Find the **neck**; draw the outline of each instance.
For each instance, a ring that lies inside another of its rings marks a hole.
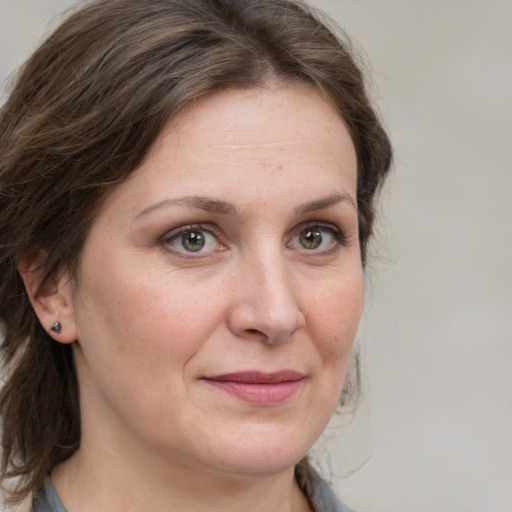
[[[148,460],[130,461],[123,457],[121,461],[111,450],[100,457],[90,455],[83,444],[78,452],[55,469],[52,474],[52,481],[65,508],[73,512],[85,512],[103,510],[126,512],[149,510],[156,512],[172,510],[176,512],[201,510],[201,512],[238,512],[242,510],[249,512],[311,512],[308,501],[300,489],[294,477],[294,467],[274,475],[244,477],[209,471],[202,471],[185,465],[166,467],[159,463],[148,464]]]

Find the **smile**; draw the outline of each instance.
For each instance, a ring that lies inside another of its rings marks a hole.
[[[276,405],[285,402],[298,392],[302,385],[305,379],[304,375],[298,372],[291,370],[282,371],[273,373],[251,372],[244,372],[232,373],[202,378],[206,383],[222,391],[233,395],[246,402],[263,406],[270,405]]]

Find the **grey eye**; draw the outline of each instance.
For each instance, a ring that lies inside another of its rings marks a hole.
[[[199,254],[211,252],[221,248],[216,238],[212,233],[205,229],[189,227],[182,230],[170,236],[165,240],[165,244],[182,253],[194,253]]]
[[[199,252],[205,247],[206,243],[205,236],[203,232],[197,231],[189,231],[182,234],[179,239],[184,249],[190,252]]]
[[[302,228],[293,238],[290,243],[290,247],[293,247],[297,249],[324,253],[346,244],[342,233],[334,226],[310,225]]]
[[[302,246],[306,249],[312,250],[317,248],[321,245],[323,240],[322,233],[319,229],[313,228],[315,229],[308,228],[301,231],[298,236],[299,241]]]

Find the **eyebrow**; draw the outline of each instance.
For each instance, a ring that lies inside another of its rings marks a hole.
[[[176,205],[181,206],[185,206],[202,210],[211,213],[229,216],[236,216],[237,214],[236,208],[231,203],[202,196],[187,196],[173,199],[165,199],[146,208],[137,214],[136,219],[146,215],[151,212],[162,207]]]
[[[185,206],[224,216],[238,216],[240,215],[235,206],[227,202],[203,196],[187,196],[173,199],[165,199],[147,207],[137,214],[136,220],[162,207],[178,205],[179,206]],[[341,202],[347,202],[357,210],[356,202],[350,194],[342,193],[334,193],[323,197],[300,205],[294,210],[295,215],[301,215],[325,209]]]
[[[301,215],[325,209],[330,207],[341,202],[348,202],[353,208],[357,210],[357,204],[354,198],[350,194],[344,193],[334,193],[321,198],[301,205],[296,208],[295,214]]]

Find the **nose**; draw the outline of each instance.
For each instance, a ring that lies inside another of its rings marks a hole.
[[[236,291],[234,300],[228,315],[228,325],[231,331],[237,336],[245,339],[260,340],[270,344],[280,343],[289,339],[295,331],[305,326],[305,316],[301,310],[293,277],[285,262],[281,256],[266,254],[259,257],[254,256],[240,263],[234,283]]]

